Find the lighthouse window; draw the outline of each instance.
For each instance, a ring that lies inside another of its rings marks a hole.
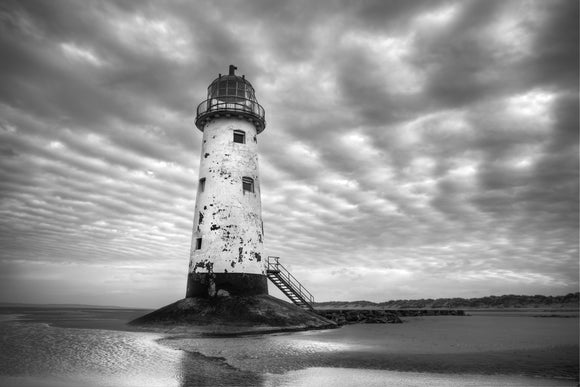
[[[234,130],[233,135],[233,141],[236,143],[240,143],[244,144],[245,142],[245,132],[243,131],[238,130]]]
[[[245,88],[243,83],[242,82],[238,82],[237,87],[237,96],[240,97],[244,98],[245,96]]]
[[[213,97],[217,96],[217,83],[212,83],[212,85],[210,85],[210,88],[209,97]]]
[[[248,177],[243,177],[242,179],[243,187],[243,191],[246,192],[246,191],[249,192],[253,193],[254,191],[254,181],[252,178]]]
[[[200,250],[202,246],[202,238],[197,238],[196,241],[196,250]]]
[[[200,192],[204,192],[205,188],[205,186],[206,178],[203,178],[199,179],[199,188]]]

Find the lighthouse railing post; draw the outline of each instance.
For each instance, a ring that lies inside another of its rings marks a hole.
[[[267,270],[275,271],[278,272],[280,271],[279,266],[280,266],[279,261],[279,257],[269,256],[267,258]]]

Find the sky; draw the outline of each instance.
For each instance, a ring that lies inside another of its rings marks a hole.
[[[345,1],[149,1],[4,0],[0,10],[0,302],[63,303],[156,307],[184,298],[202,135],[194,126],[196,106],[206,98],[207,86],[232,63],[254,86],[258,101],[266,110],[267,127],[258,137],[265,253],[277,257],[319,301],[385,300],[513,294],[562,295],[579,290],[579,193],[578,0],[427,1],[377,0]]]

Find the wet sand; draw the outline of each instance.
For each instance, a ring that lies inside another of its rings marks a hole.
[[[404,324],[362,324],[345,326],[339,329],[276,334],[213,338],[203,337],[204,327],[199,328],[200,335],[187,336],[168,333],[161,335],[157,342],[166,347],[183,351],[182,365],[183,379],[179,386],[215,385],[229,379],[234,385],[293,386],[328,385],[331,381],[334,386],[373,385],[498,386],[576,386],[578,382],[578,317],[560,318],[551,317],[539,318],[526,315],[484,313],[466,317],[446,316],[405,318]],[[0,310],[0,313],[11,313],[12,318],[67,328],[135,330],[124,323],[145,313],[145,310],[88,309],[46,310],[39,309]]]
[[[578,319],[536,319],[528,317],[461,317],[439,316],[435,317],[409,318],[404,324],[376,324],[352,325],[333,330],[229,339],[162,339],[161,344],[211,357],[222,357],[229,364],[242,370],[276,373],[292,371],[310,367],[330,367],[458,374],[476,374],[489,375],[498,374],[576,380],[578,376]],[[253,353],[248,353],[244,348],[252,348]]]
[[[438,387],[520,387],[575,386],[573,382],[565,380],[553,380],[541,378],[532,378],[520,376],[461,374],[444,374],[417,372],[406,372],[333,368],[310,368],[305,370],[291,371],[282,375],[270,375],[265,379],[264,386],[288,387],[335,386],[339,387],[348,386],[382,387],[387,386]]]

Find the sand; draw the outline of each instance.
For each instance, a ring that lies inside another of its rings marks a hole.
[[[352,325],[333,330],[230,339],[204,339],[190,340],[181,338],[160,340],[164,345],[212,357],[223,357],[228,364],[243,370],[277,373],[297,370],[309,367],[332,367],[386,370],[412,372],[524,375],[534,377],[563,378],[573,380],[578,378],[578,340],[577,319],[536,319],[528,317],[457,317],[440,316],[436,317],[411,318],[402,324],[378,324]],[[251,356],[243,348],[253,348]]]
[[[360,324],[329,330],[234,337],[209,338],[202,335],[164,334],[158,342],[164,346],[184,351],[183,368],[186,372],[184,386],[195,385],[204,380],[239,380],[241,385],[288,386],[327,385],[330,381],[337,386],[363,385],[460,386],[537,386],[576,386],[578,382],[578,317],[573,315],[568,318],[546,317],[540,318],[523,315],[485,313],[481,315],[460,317],[448,316],[405,318],[403,324]],[[89,309],[72,309],[62,310],[35,308],[29,310],[18,308],[10,310],[0,310],[6,318],[48,323],[54,326],[69,328],[133,330],[126,322],[145,314],[147,310]],[[199,326],[199,333],[206,329]]]

